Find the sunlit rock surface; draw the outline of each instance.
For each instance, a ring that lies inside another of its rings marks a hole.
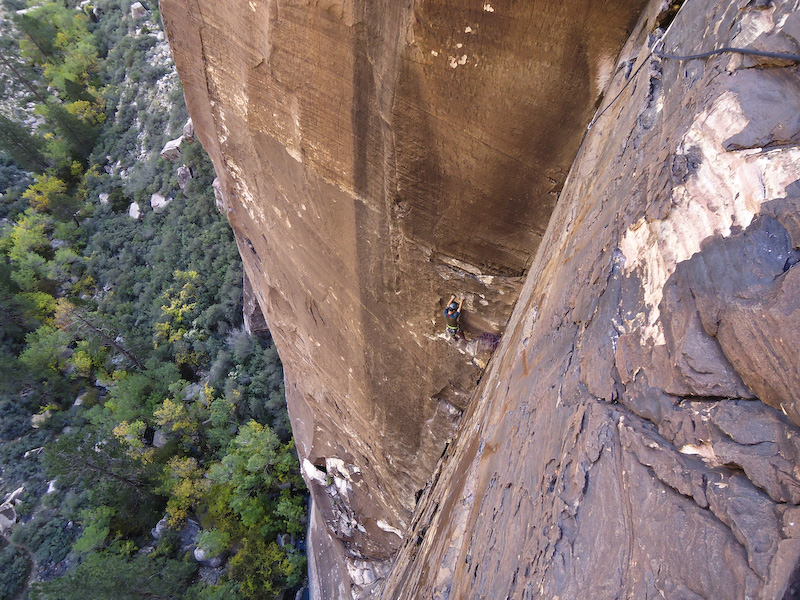
[[[800,85],[797,62],[727,53],[704,60],[660,60],[648,51],[662,36],[658,4],[653,4],[621,55],[603,107],[621,92],[619,98],[598,117],[579,152],[503,339],[463,419],[459,433],[421,499],[395,567],[383,589],[383,598],[560,598],[777,599],[798,597],[800,542],[800,434],[800,308],[799,295],[800,124],[797,107]],[[656,49],[685,56],[727,46],[796,53],[800,47],[800,15],[794,2],[687,0]]]
[[[286,370],[288,400],[303,470],[315,501],[310,548],[312,586],[319,598],[786,598],[798,596],[798,427],[800,423],[798,271],[800,236],[800,81],[795,61],[727,53],[699,60],[660,59],[649,50],[684,55],[726,46],[795,53],[800,52],[800,17],[795,2],[687,0],[674,19],[668,3],[650,2],[637,26],[643,3],[373,2],[227,2],[162,0],[162,12],[199,140],[210,153],[220,177],[218,203],[235,230],[251,291],[278,345]],[[454,344],[444,338],[441,308],[451,292],[465,293],[468,343]],[[504,335],[486,374],[478,340],[482,334]],[[601,110],[574,158],[601,91]]]
[[[289,406],[301,461],[318,510],[312,535],[321,593],[376,593],[404,534],[417,501],[472,395],[489,355],[479,349],[478,338],[502,333],[594,108],[615,67],[616,58],[637,19],[643,0],[610,3],[573,0],[551,3],[400,1],[251,2],[163,0],[160,7],[198,139],[210,153],[220,180],[220,205],[235,231],[250,284],[276,342],[285,368]],[[441,311],[450,293],[465,294],[465,328],[471,343],[454,344],[446,339]]]

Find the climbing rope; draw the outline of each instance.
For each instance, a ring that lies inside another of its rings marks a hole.
[[[800,55],[784,53],[762,51],[753,49],[730,47],[725,47],[698,54],[682,56],[665,53],[656,49],[659,43],[663,42],[663,37],[658,40],[642,63],[633,74],[631,74],[625,84],[618,93],[605,108],[592,119],[587,128],[589,131],[597,121],[619,98],[628,86],[635,78],[639,72],[648,62],[652,56],[664,59],[681,61],[707,58],[718,54],[729,53],[735,53],[765,57],[783,59],[800,62]]]
[[[651,53],[658,57],[663,59],[682,60],[690,60],[710,57],[717,54],[728,53],[737,53],[749,55],[790,60],[800,63],[800,55],[794,54],[771,52],[757,50],[744,48],[726,47],[695,55],[681,56],[663,53],[654,49]]]
[[[649,54],[638,68],[629,77],[625,84],[616,95],[606,106],[603,110],[594,117],[587,127],[587,131],[591,129],[593,126],[605,113],[619,98],[630,84],[635,79],[639,72],[648,62],[653,55],[652,49]]]

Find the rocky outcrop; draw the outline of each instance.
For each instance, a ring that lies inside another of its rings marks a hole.
[[[176,175],[177,181],[179,188],[182,192],[186,192],[186,187],[188,183],[193,177],[192,171],[189,167],[185,165],[181,165],[176,171]]]
[[[146,17],[149,11],[142,5],[142,3],[137,1],[131,4],[130,11],[131,18],[134,20],[142,19]]]
[[[16,505],[21,502],[20,498],[24,490],[23,486],[8,494],[0,507],[0,535],[4,534],[14,526],[17,520]]]
[[[225,214],[226,210],[225,205],[225,201],[221,189],[221,182],[217,176],[212,183],[212,187],[215,199],[215,205],[217,209],[220,213]]]
[[[635,29],[631,24],[644,3],[341,2],[303,3],[249,2],[244,15],[224,1],[163,0],[161,6],[194,125],[220,176],[218,205],[231,219],[251,286],[284,361],[287,395],[303,470],[312,493],[311,580],[320,597],[447,598],[783,598],[798,594],[800,487],[798,472],[800,316],[797,301],[800,183],[797,63],[793,60],[728,52],[694,60],[662,58],[729,46],[795,54],[800,48],[799,14],[789,2],[694,0],[650,3]],[[469,345],[448,343],[438,314],[450,292],[465,292]],[[499,333],[503,338],[485,374],[481,371]],[[606,89],[600,112],[590,121],[597,98]],[[587,124],[591,128],[571,164]]]
[[[158,193],[151,194],[150,205],[154,212],[158,213],[163,212],[168,205],[172,199],[164,196]]]
[[[181,158],[181,148],[184,143],[189,144],[194,143],[194,127],[191,117],[184,125],[182,129],[182,134],[177,138],[167,141],[160,152],[160,157],[173,163]]]
[[[180,159],[181,155],[181,145],[183,142],[183,135],[177,138],[166,142],[160,153],[161,158],[173,162]]]
[[[458,434],[419,504],[395,568],[383,590],[383,598],[796,598],[800,590],[798,359],[800,352],[798,185],[800,178],[797,111],[790,108],[798,97],[798,62],[725,52],[704,60],[661,59],[651,54],[690,55],[725,46],[797,53],[800,43],[799,15],[788,2],[688,0],[664,34],[664,14],[655,2],[622,53],[608,98],[581,148],[504,337]]]
[[[486,351],[474,339],[501,334],[596,103],[614,68],[614,61],[644,1],[531,3],[411,1],[282,3],[258,0],[244,4],[204,0],[163,0],[160,7],[197,136],[211,156],[220,179],[221,202],[235,232],[248,277],[281,354],[294,433],[319,517],[314,532],[321,579],[348,572],[360,588],[375,588],[397,549],[418,498],[451,436],[486,363]],[[451,292],[466,294],[465,328],[473,343],[457,345],[447,341],[440,311]],[[341,582],[324,579],[322,589],[333,589]]]
[[[182,135],[184,142],[191,145],[194,141],[195,138],[194,133],[194,129],[191,117],[184,125],[182,131]]]

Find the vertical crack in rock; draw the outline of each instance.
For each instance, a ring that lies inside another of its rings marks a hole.
[[[797,218],[800,172],[797,138],[797,67],[792,61],[762,62],[725,54],[701,61],[652,60],[648,70],[637,66],[649,59],[648,36],[664,21],[664,3],[653,2],[634,31],[604,98],[620,98],[594,122],[574,163],[507,330],[437,474],[416,510],[427,516],[422,528],[412,521],[413,562],[404,544],[383,589],[383,598],[530,598],[784,598],[796,593],[800,560],[798,438],[800,315],[795,293],[800,232]],[[796,8],[789,2],[738,3],[688,0],[674,17],[663,43],[669,52],[685,55],[737,44],[794,53],[800,45]],[[441,567],[444,550],[469,558],[469,571]],[[457,504],[465,477],[474,482],[468,507]],[[462,534],[448,525],[469,521]]]

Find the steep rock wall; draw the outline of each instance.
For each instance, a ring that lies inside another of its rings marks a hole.
[[[726,53],[702,60],[661,60],[649,52],[657,40],[665,53],[688,55],[726,46],[799,54],[800,16],[796,2],[687,0],[664,35],[656,3],[652,5],[622,53],[604,108],[581,147],[505,335],[455,438],[419,505],[395,567],[384,588],[383,598],[554,598],[781,599],[800,595],[800,472],[797,465],[800,448],[800,266],[800,148],[800,69],[796,61]]]
[[[350,593],[345,571],[359,588],[370,589],[398,548],[420,491],[432,473],[488,358],[477,343],[455,345],[445,339],[440,312],[450,292],[466,294],[467,335],[500,334],[521,288],[521,277],[538,245],[585,128],[644,0],[535,2],[347,0],[279,1],[161,0],[161,10],[196,132],[217,168],[222,199],[243,256],[246,274],[274,337],[285,367],[290,412],[301,460],[317,509],[313,539],[323,589]],[[331,569],[325,560],[347,564]]]

